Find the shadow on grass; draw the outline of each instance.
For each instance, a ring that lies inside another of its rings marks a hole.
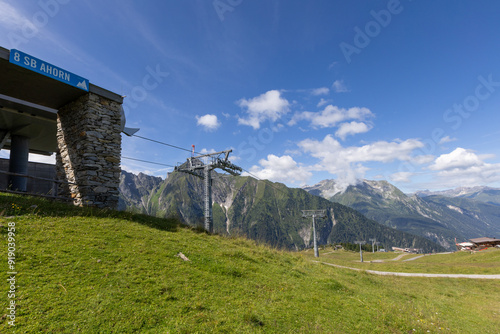
[[[63,202],[50,200],[42,198],[4,193],[0,193],[0,217],[19,216],[33,215],[43,217],[82,217],[113,218],[127,220],[157,229],[171,232],[175,232],[182,227],[189,228],[177,218],[161,218],[130,212],[113,210],[105,208],[79,207]]]

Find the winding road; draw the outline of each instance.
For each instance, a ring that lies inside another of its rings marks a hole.
[[[325,262],[317,261],[313,261],[315,262],[339,268],[354,270],[359,271],[364,271],[368,273],[379,275],[392,276],[419,277],[444,278],[458,278],[481,279],[500,279],[500,274],[492,275],[463,274],[439,274],[417,273],[406,273],[394,272],[378,271],[355,268],[343,266]]]

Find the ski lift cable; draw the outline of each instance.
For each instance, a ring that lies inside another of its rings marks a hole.
[[[174,148],[192,153],[192,150],[187,149],[177,146],[163,142],[156,140],[152,139],[137,135],[134,134],[133,137],[135,137],[139,138],[153,142],[167,146]],[[194,152],[197,154],[201,154],[202,153]]]
[[[270,181],[267,184],[274,189],[284,194],[287,194],[283,190],[278,188],[269,180],[265,180],[260,178],[254,174],[243,168],[242,169],[242,170],[254,178],[260,181]]]
[[[175,167],[175,166],[167,164],[166,164],[155,162],[144,160],[128,157],[126,157],[122,156],[122,159],[132,160],[135,161],[142,162],[146,163],[159,165],[169,167]]]
[[[202,155],[202,153],[197,152],[193,152],[193,150],[186,149],[181,147],[170,144],[156,140],[148,138],[134,134],[133,137],[137,137],[146,140],[160,144],[188,152],[197,154]],[[254,174],[245,169],[241,169],[244,171],[249,175],[260,181],[267,181],[260,178]],[[283,190],[276,187],[272,184],[272,182],[267,183],[273,188],[278,191],[285,193]],[[176,167],[170,165],[160,164],[170,167]],[[145,161],[141,162],[151,163],[153,162]],[[134,160],[133,158],[129,158],[127,159]],[[140,160],[138,159],[134,159],[138,161]],[[128,158],[124,157],[122,157],[126,159]]]

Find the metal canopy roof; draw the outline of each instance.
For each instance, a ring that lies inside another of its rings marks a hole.
[[[0,73],[2,73],[0,81],[0,93],[5,95],[51,108],[57,109],[87,93],[79,88],[70,86],[64,83],[13,64],[9,62],[9,57],[10,51],[4,49],[0,51]]]
[[[49,154],[57,150],[56,127],[57,113],[58,109],[81,96],[88,94],[83,90],[77,88],[9,62],[10,50],[0,47],[0,135],[9,131],[11,135],[22,135],[30,138],[30,153]],[[123,103],[123,97],[94,85],[90,84],[89,91],[119,103]],[[8,149],[11,145],[8,139],[3,147]]]
[[[500,239],[491,238],[487,237],[482,237],[480,238],[470,239],[470,242],[477,244],[484,243],[500,243]]]

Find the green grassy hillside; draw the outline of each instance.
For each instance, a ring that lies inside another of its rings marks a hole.
[[[303,219],[301,209],[326,209],[327,218],[316,220],[318,244],[322,245],[375,238],[386,248],[394,246],[402,247],[421,248],[426,252],[441,251],[445,249],[423,237],[401,232],[387,227],[367,218],[356,211],[347,207],[310,194],[303,189],[289,188],[283,184],[258,180],[251,177],[224,175],[213,172],[213,213],[214,231],[220,235],[242,236],[280,248],[298,250],[313,245],[312,236],[311,219]],[[136,193],[135,188],[143,189],[144,180],[136,183],[121,183],[123,201],[129,203],[142,203],[139,207],[133,206],[127,208],[133,212],[139,211],[158,217],[177,217],[191,226],[202,225],[204,220],[204,187],[201,179],[181,173],[172,173],[165,181],[153,188],[148,196],[126,198],[130,194]],[[139,178],[128,173],[122,173],[132,179]],[[147,208],[141,205],[148,203]]]
[[[361,272],[333,268],[313,262],[307,254],[278,251],[245,239],[209,235],[180,225],[175,221],[128,213],[76,208],[35,199],[0,194],[1,253],[0,268],[4,278],[8,277],[7,252],[8,223],[15,224],[16,262],[16,327],[10,327],[6,314],[1,318],[0,333],[329,333],[474,333],[497,333],[500,301],[491,297],[500,295],[498,282],[463,279],[442,279],[379,277]],[[8,284],[4,279],[0,286],[0,304],[5,314],[8,303]],[[176,255],[181,252],[191,260],[186,262]]]

